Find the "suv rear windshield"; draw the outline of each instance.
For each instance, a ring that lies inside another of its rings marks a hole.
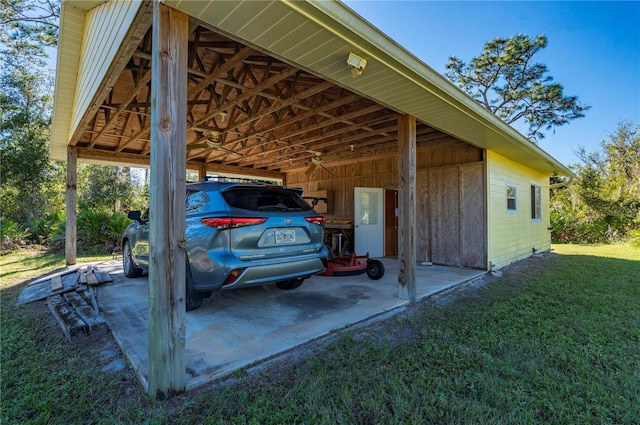
[[[251,187],[233,187],[223,192],[222,195],[230,207],[254,211],[307,211],[313,208],[294,191],[289,189],[279,188]]]

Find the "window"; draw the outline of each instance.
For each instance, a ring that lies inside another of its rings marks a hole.
[[[531,216],[532,220],[540,220],[542,217],[542,206],[541,187],[536,185],[531,185]]]
[[[291,189],[281,188],[253,187],[236,186],[222,192],[222,195],[230,207],[254,211],[289,211],[293,212],[298,211],[307,211],[313,209],[310,205],[302,199],[297,191]]]
[[[207,203],[208,199],[207,195],[203,192],[199,190],[188,190],[186,196],[186,211],[189,212],[197,209],[201,207]]]
[[[507,208],[507,212],[509,213],[513,213],[517,212],[517,189],[516,187],[511,185],[507,185],[506,190]]]
[[[378,224],[377,210],[378,200],[378,194],[374,192],[364,192],[360,194],[360,223],[363,224],[375,225]]]

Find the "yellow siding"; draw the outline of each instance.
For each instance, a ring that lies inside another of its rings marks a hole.
[[[75,93],[71,128],[69,134],[73,134],[84,114],[91,104],[93,98],[104,80],[109,68],[113,61],[131,25],[142,2],[109,1],[91,10],[86,13],[82,46],[78,71],[78,78]]]
[[[541,174],[492,152],[487,151],[488,175],[488,260],[498,268],[531,255],[534,248],[539,252],[550,250],[549,213],[549,181],[548,176]],[[542,215],[541,220],[531,220],[531,200],[530,191],[531,185],[537,185],[541,187],[542,201]],[[517,190],[517,213],[507,212],[506,185],[516,186]]]

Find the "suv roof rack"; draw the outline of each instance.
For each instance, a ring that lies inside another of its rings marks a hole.
[[[199,182],[210,182],[208,181],[217,182],[244,183],[263,184],[279,184],[278,182],[271,180],[263,180],[247,178],[238,177],[220,176],[204,176]]]

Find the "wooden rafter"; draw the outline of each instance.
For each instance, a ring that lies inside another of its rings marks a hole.
[[[323,165],[328,165],[387,155],[397,149],[397,113],[385,107],[289,64],[226,37],[191,20],[189,30],[189,46],[187,58],[188,101],[187,106],[187,145],[194,146],[215,134],[224,149],[201,147],[187,149],[187,160],[207,164],[209,170],[217,166],[284,172],[307,167],[314,154],[307,151],[323,152]],[[116,87],[98,107],[102,112],[77,133],[79,149],[95,149],[99,152],[111,151],[118,155],[139,155],[142,163],[148,160],[151,147],[149,133],[151,96],[147,88],[150,77],[151,39],[148,33],[139,44],[117,82]],[[436,143],[447,135],[418,122],[417,135],[418,149],[422,143]]]

